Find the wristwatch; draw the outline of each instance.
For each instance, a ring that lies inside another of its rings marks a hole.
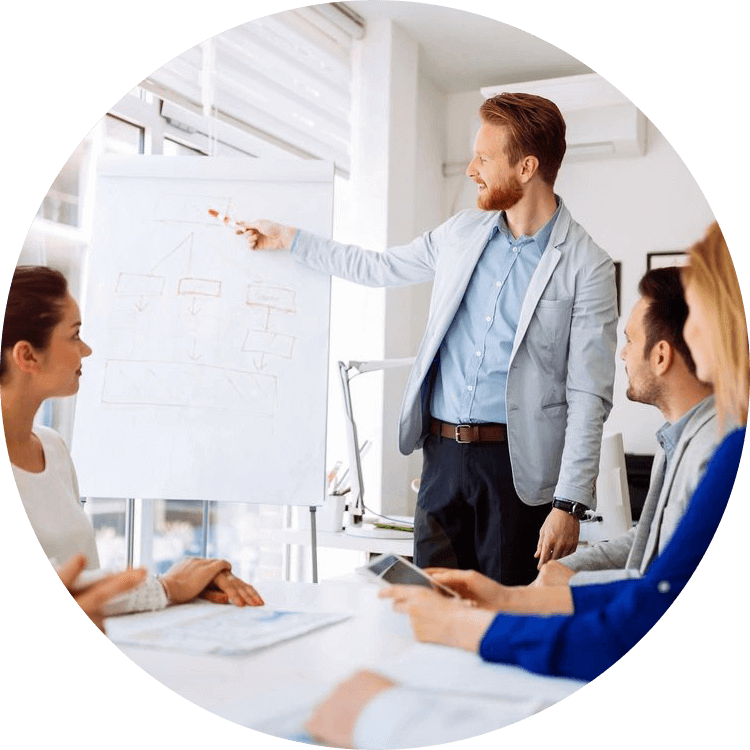
[[[589,508],[581,503],[562,499],[555,498],[552,503],[553,508],[562,510],[568,514],[572,515],[580,521],[585,517]]]

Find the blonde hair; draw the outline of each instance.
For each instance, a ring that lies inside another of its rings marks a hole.
[[[714,222],[708,229],[704,238],[691,247],[688,252],[689,264],[682,271],[683,285],[698,295],[707,309],[715,360],[715,382],[713,383],[720,429],[725,430],[727,419],[742,424],[747,423],[750,373],[750,358],[748,352],[748,333],[739,281],[725,240],[718,223]]]

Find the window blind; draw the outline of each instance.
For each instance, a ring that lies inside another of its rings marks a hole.
[[[334,161],[339,171],[348,175],[350,158],[350,109],[351,49],[353,41],[364,34],[364,21],[341,2],[283,12],[240,25],[186,51],[150,75],[141,85],[168,102],[179,105],[192,114],[191,127],[207,132],[211,125],[205,109],[208,101],[212,117],[224,127],[236,127],[259,141],[256,155],[264,155],[261,143],[268,144],[274,150],[304,158],[318,158]]]

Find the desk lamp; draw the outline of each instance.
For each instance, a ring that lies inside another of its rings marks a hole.
[[[347,506],[349,512],[350,526],[357,529],[361,529],[365,510],[364,499],[364,486],[362,476],[360,450],[352,404],[350,388],[350,382],[354,377],[368,372],[407,366],[413,363],[414,357],[406,358],[369,361],[360,361],[338,362],[339,372],[346,417],[346,424],[347,444],[350,461],[350,477],[351,489]]]

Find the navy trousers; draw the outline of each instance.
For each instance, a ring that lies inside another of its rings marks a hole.
[[[414,538],[414,563],[420,567],[444,567],[476,570],[506,585],[525,585],[533,581],[537,574],[537,560],[534,556],[541,526],[551,510],[551,503],[532,507],[523,503],[515,492],[507,442],[462,444],[450,439],[429,434],[423,447],[423,468],[415,515]]]

